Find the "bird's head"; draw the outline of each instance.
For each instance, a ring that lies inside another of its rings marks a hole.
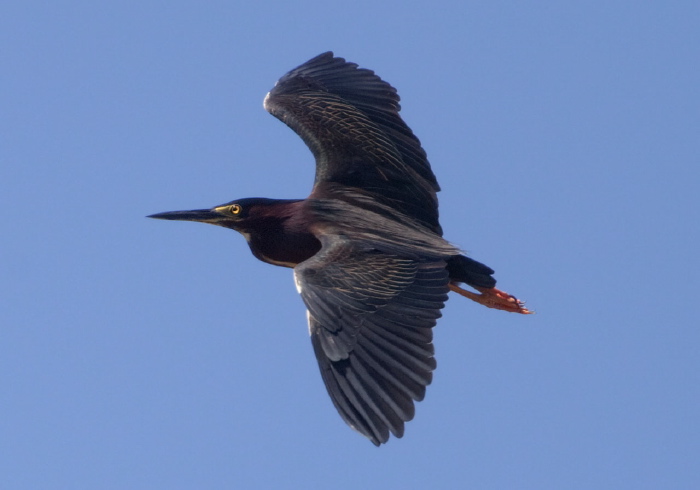
[[[207,223],[232,229],[245,234],[249,229],[253,229],[263,221],[278,218],[283,208],[277,205],[282,201],[263,198],[245,198],[217,206],[210,209],[165,212],[147,216],[151,218],[168,220],[193,221]]]

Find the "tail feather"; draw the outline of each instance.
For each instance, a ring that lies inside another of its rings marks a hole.
[[[496,286],[496,281],[491,275],[495,272],[491,268],[477,261],[462,255],[456,255],[447,260],[447,267],[451,281],[456,282],[465,283],[473,287],[492,288]]]

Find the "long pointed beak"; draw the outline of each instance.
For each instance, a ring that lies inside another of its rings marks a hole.
[[[150,218],[168,220],[193,221],[199,222],[212,223],[214,224],[222,218],[222,215],[213,209],[202,209],[200,210],[178,211],[158,213],[146,217]]]

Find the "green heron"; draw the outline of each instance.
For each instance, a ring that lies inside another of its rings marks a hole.
[[[245,237],[254,256],[270,264],[293,268],[296,286],[306,306],[309,332],[325,386],[337,411],[347,424],[378,446],[388,440],[390,433],[402,438],[405,422],[414,418],[414,401],[422,401],[436,365],[431,333],[451,290],[491,308],[526,314],[531,312],[517,298],[495,288],[494,270],[462,254],[459,249],[443,239],[438,217],[438,184],[420,142],[400,116],[398,91],[371,71],[326,52],[283,75],[264,99],[264,108],[300,135],[316,159],[315,183],[308,198],[291,200],[249,198],[237,200],[208,209],[159,213],[150,218],[204,222],[236,230]],[[466,284],[478,292],[463,289],[460,284]]]

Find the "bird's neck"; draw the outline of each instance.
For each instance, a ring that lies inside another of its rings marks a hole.
[[[316,254],[322,245],[309,229],[305,215],[304,200],[281,200],[255,210],[258,214],[255,224],[244,232],[252,252],[259,260],[275,265],[286,267],[293,267]]]

